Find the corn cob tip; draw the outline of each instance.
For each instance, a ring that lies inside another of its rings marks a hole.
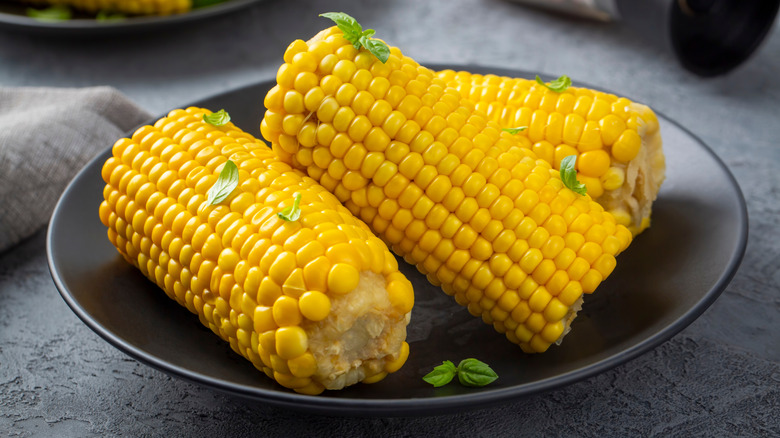
[[[473,103],[477,109],[504,128],[527,126],[519,135],[528,140],[524,146],[531,149],[541,158],[559,168],[563,157],[574,155],[578,157],[578,177],[585,185],[588,193],[635,235],[648,228],[651,209],[665,176],[665,167],[661,136],[657,118],[649,107],[611,94],[572,86],[559,94],[539,85],[535,80],[475,74],[463,71],[443,70],[435,75],[460,92],[461,97]]]

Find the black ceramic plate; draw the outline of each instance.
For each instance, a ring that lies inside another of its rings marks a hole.
[[[102,197],[101,165],[111,153],[108,149],[85,167],[64,192],[54,212],[48,232],[47,247],[51,274],[65,301],[89,327],[125,353],[164,372],[231,393],[282,406],[323,413],[366,415],[432,414],[479,407],[566,385],[621,364],[662,343],[691,323],[718,297],[733,276],[744,253],[747,235],[747,218],[744,200],[736,182],[722,162],[695,136],[667,117],[659,116],[667,155],[668,175],[654,208],[653,227],[641,234],[620,257],[615,271],[594,295],[586,297],[585,306],[562,345],[539,355],[527,355],[457,304],[405,263],[399,263],[415,286],[416,302],[408,334],[412,352],[405,367],[375,385],[360,384],[318,396],[299,395],[275,384],[200,324],[195,316],[177,305],[135,269],[123,261],[108,240],[97,213]],[[420,378],[444,359],[456,361],[473,356],[490,364],[501,378],[487,387],[467,389],[455,383],[435,390]],[[273,84],[266,81],[219,95],[194,103],[215,110],[226,108],[237,125],[257,136],[264,94]],[[527,72],[468,67],[472,71],[531,77]]]
[[[212,17],[247,7],[262,0],[230,0],[211,6],[198,8],[186,13],[166,16],[131,17],[122,20],[110,21],[99,21],[89,18],[76,18],[64,21],[49,22],[32,19],[26,15],[26,9],[28,5],[14,1],[0,0],[0,29],[4,29],[37,34],[64,36],[90,36],[123,34],[149,31],[177,25],[201,19]]]

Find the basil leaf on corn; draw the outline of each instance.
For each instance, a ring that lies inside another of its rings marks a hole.
[[[204,114],[203,119],[206,122],[214,126],[220,127],[230,122],[231,119],[229,114],[223,109],[210,114]]]
[[[575,167],[577,159],[577,155],[572,155],[563,158],[561,161],[560,170],[560,176],[566,187],[581,195],[586,195],[586,186],[577,180],[577,173]]]
[[[502,131],[507,132],[510,134],[515,135],[519,133],[520,132],[524,131],[529,127],[525,126],[520,126],[522,127],[510,128],[502,128]]]
[[[572,83],[570,78],[568,76],[564,75],[546,84],[537,74],[536,78],[536,82],[552,91],[557,93],[561,93],[570,87]]]
[[[239,178],[237,166],[233,161],[227,160],[217,180],[208,193],[208,198],[210,205],[215,205],[220,203],[226,199],[233,191],[237,187]]]
[[[379,40],[371,38],[375,33],[375,30],[369,29],[364,31],[361,25],[352,17],[347,14],[340,12],[329,12],[320,14],[320,16],[331,19],[343,33],[344,38],[352,44],[355,49],[359,49],[361,46],[365,48],[379,59],[383,64],[387,61],[390,53],[389,48],[385,43]]]
[[[292,206],[287,207],[280,212],[277,213],[277,216],[282,219],[290,222],[298,220],[300,216],[301,211],[299,205],[300,205],[301,195],[299,192],[294,195],[294,202]]]

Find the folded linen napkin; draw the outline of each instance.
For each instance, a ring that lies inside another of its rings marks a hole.
[[[0,252],[4,251],[35,232],[47,223],[56,202],[68,182],[90,159],[115,142],[122,134],[150,118],[150,114],[137,106],[118,91],[110,87],[97,87],[78,89],[34,88],[0,88]]]

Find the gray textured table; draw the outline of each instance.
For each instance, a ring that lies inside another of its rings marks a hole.
[[[169,377],[131,359],[95,335],[68,309],[52,283],[46,263],[43,231],[0,256],[0,435],[21,436],[378,436],[780,436],[780,291],[780,207],[776,199],[780,190],[780,123],[780,33],[775,28],[762,50],[744,66],[723,79],[702,80],[682,70],[669,54],[651,47],[625,27],[562,18],[497,0],[332,2],[326,7],[314,0],[268,1],[242,12],[160,33],[121,38],[72,40],[0,33],[0,85],[68,86],[114,85],[151,112],[158,113],[191,100],[273,76],[289,41],[311,35],[328,23],[315,16],[326,9],[349,12],[420,62],[492,65],[558,74],[565,72],[577,80],[618,90],[648,104],[681,123],[708,143],[733,171],[748,201],[751,235],[743,265],[725,292],[703,316],[667,343],[622,366],[568,387],[487,409],[427,418],[336,418],[303,415],[228,396]]]

